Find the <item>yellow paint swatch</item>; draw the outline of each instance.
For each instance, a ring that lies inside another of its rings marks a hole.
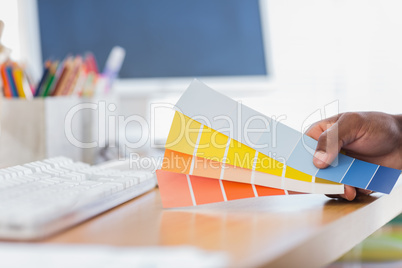
[[[302,181],[311,182],[312,182],[312,176],[295,169],[291,167],[287,166],[286,167],[285,177],[288,178]]]
[[[249,169],[252,169],[255,155],[256,151],[250,147],[247,146],[235,140],[231,139],[226,160],[226,163],[236,166]]]
[[[229,138],[225,135],[219,132],[215,131],[208,127],[204,126],[201,136],[196,155],[197,157],[201,157],[216,161],[222,162],[223,160],[226,148],[227,142]]]
[[[334,182],[320,178],[316,177],[315,180],[316,183],[321,183],[330,184],[339,185],[343,185],[340,183]]]
[[[284,164],[274,159],[263,154],[259,153],[257,159],[255,169],[255,171],[262,172],[278,176],[282,176],[282,175]]]
[[[174,117],[168,138],[165,147],[166,148],[178,151],[184,153],[188,154],[193,155],[201,125],[202,124],[180,113],[176,112],[175,113]]]

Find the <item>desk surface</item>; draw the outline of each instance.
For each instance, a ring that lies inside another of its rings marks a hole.
[[[400,213],[402,209],[402,186],[398,185],[390,196],[377,194],[371,197],[362,197],[356,202],[339,201],[331,200],[321,195],[276,196],[247,199],[183,209],[162,209],[158,188],[152,191],[64,232],[45,240],[48,243],[75,243],[104,244],[120,246],[146,246],[193,245],[207,250],[222,251],[229,253],[231,266],[248,267],[320,267],[334,260]]]

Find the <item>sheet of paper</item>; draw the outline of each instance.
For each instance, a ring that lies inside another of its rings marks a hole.
[[[239,167],[228,164],[224,164],[220,162],[179,152],[166,149],[161,169],[167,171],[217,179],[236,182],[253,184],[261,186],[270,187],[292,191],[307,193],[330,194],[341,194],[344,192],[344,188],[342,184],[326,181],[315,177],[315,182],[310,181],[296,180],[270,174],[264,172],[256,171],[256,168],[250,169]],[[293,176],[304,177],[294,172]],[[282,168],[278,174],[282,175]]]
[[[308,175],[318,177],[335,182],[384,193],[390,193],[400,175],[401,171],[365,162],[340,154],[338,161],[340,165],[331,166],[326,169],[318,170],[313,164],[313,154],[317,144],[315,140],[291,128],[221,94],[195,79],[176,104],[177,111],[199,122],[202,128],[206,126],[229,137],[234,140],[280,162],[288,167]],[[190,138],[198,137],[195,132],[190,134]],[[193,154],[189,151],[184,152],[188,154]]]
[[[93,245],[81,245],[29,244],[0,243],[0,259],[1,267],[14,268],[72,268],[138,268],[149,267],[188,268],[190,262],[192,267],[227,267],[228,263],[228,257],[224,253],[204,251],[194,247],[188,247],[184,246],[176,247],[117,247]]]
[[[267,196],[294,194],[300,194],[300,193],[245,183],[219,180],[192,175],[178,173],[162,170],[156,170],[158,185],[161,196],[162,203],[164,208],[169,208],[193,206],[219,202],[223,202],[240,199]]]

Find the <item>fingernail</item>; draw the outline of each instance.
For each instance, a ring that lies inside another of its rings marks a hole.
[[[358,189],[358,192],[364,195],[369,195],[373,193],[373,191],[365,189]]]
[[[365,194],[368,195],[372,194],[374,192],[372,191],[366,191]]]
[[[327,162],[328,158],[328,154],[326,152],[322,151],[317,151],[316,153],[315,151],[314,158],[316,159],[315,162],[317,165],[328,164]]]

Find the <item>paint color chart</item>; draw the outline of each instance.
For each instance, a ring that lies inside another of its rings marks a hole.
[[[250,147],[267,156],[271,156],[288,167],[306,174],[335,182],[384,193],[390,193],[400,174],[400,170],[389,168],[358,160],[345,155],[339,154],[337,165],[320,170],[313,165],[313,154],[317,145],[317,141],[289,127],[262,114],[215,91],[195,79],[176,104],[177,111],[193,119],[207,121],[208,127],[222,133],[233,127],[228,136],[232,139]],[[258,129],[258,131],[246,136],[245,130]]]
[[[285,167],[282,163],[262,154],[257,151],[205,126],[200,123],[189,118],[176,111],[172,124],[170,133],[167,140],[164,161],[162,169],[191,175],[195,175],[230,181],[234,181],[244,183],[250,183],[263,186],[306,193],[335,194],[343,193],[344,189],[342,184],[336,183],[317,178],[289,167]],[[198,133],[193,130],[200,130]],[[193,133],[188,135],[183,133]]]
[[[389,194],[402,171],[369,163],[341,154],[337,157],[336,164],[324,169],[318,169],[313,164],[313,157],[317,141],[297,131],[211,89],[195,79],[176,104],[176,110],[167,141],[162,169],[157,171],[157,175],[163,206],[166,208],[198,205],[246,198],[294,193],[342,194],[344,190],[343,184]]]

